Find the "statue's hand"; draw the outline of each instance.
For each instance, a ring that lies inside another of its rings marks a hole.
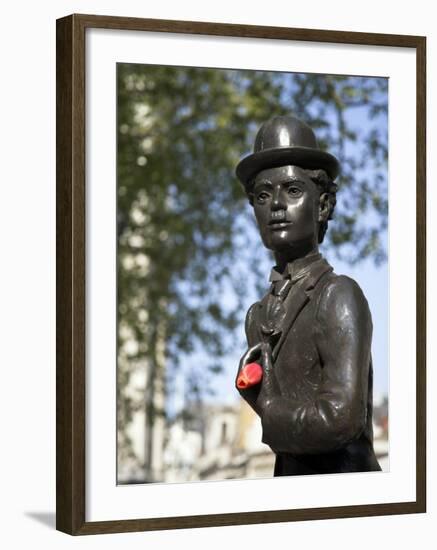
[[[245,373],[245,367],[253,363],[257,360],[259,365],[261,356],[262,348],[263,343],[258,343],[250,348],[248,350],[243,356],[240,361],[236,379],[236,388],[240,391],[245,389],[253,385],[247,377]]]
[[[249,348],[240,361],[236,381],[236,388],[258,415],[262,416],[263,411],[280,393],[273,367],[273,363],[271,353],[271,346],[267,343],[259,343]],[[262,372],[262,376],[258,383],[244,387],[244,385],[238,383],[240,375],[246,365],[249,365],[255,361],[261,366]]]
[[[272,353],[270,345],[264,342],[261,346],[261,363],[263,371],[263,377],[260,391],[257,400],[257,406],[262,411],[265,407],[269,405],[274,398],[281,395],[279,387],[274,370],[272,357]]]

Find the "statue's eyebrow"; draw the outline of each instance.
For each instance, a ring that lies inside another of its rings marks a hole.
[[[285,186],[283,185],[287,185],[291,183],[300,183],[305,185],[306,182],[301,178],[297,176],[292,175],[290,176],[285,176],[283,180],[279,180],[279,184]],[[270,188],[274,188],[273,187],[272,181],[265,179],[259,181],[255,184],[253,189],[255,190],[257,187],[262,186]]]
[[[273,184],[269,180],[265,179],[266,180],[261,180],[255,183],[254,188],[254,189],[260,186],[264,186],[266,187],[273,188]]]

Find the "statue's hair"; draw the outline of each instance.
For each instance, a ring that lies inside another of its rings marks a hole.
[[[304,169],[305,172],[310,178],[320,189],[320,194],[325,193],[327,194],[328,206],[328,216],[326,220],[319,225],[318,243],[322,243],[324,239],[328,226],[328,220],[332,219],[336,204],[336,195],[338,187],[328,175],[325,170],[321,169],[312,170]],[[250,203],[253,207],[253,200],[254,196],[253,193],[254,181],[252,180],[246,187],[246,192]]]
[[[336,204],[336,195],[338,187],[325,171],[321,169],[315,170],[305,170],[305,171],[314,183],[318,185],[320,189],[320,193],[327,193],[328,209],[328,215],[326,221],[320,223],[319,226],[318,242],[322,244],[328,227],[328,221],[332,219]]]

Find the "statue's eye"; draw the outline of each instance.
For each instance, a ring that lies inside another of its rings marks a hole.
[[[262,191],[257,194],[257,199],[259,202],[263,202],[269,198],[269,193],[266,192],[266,191]]]
[[[288,194],[293,197],[300,197],[302,194],[302,190],[298,187],[294,185],[288,187]]]

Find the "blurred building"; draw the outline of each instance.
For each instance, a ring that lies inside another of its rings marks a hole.
[[[169,428],[167,443],[164,454],[164,481],[182,482],[192,480],[272,477],[274,456],[269,447],[261,443],[261,428],[259,420],[248,405],[241,400],[237,405],[202,405],[183,412],[177,417]]]
[[[272,477],[275,457],[270,448],[261,442],[261,422],[244,400],[235,405],[205,405],[194,407],[178,416],[169,427],[166,447],[164,453],[164,482],[181,482],[195,480],[254,478]],[[386,396],[375,400],[374,413],[374,446],[377,457],[383,470],[388,471],[388,401]]]
[[[383,471],[389,471],[389,444],[388,433],[389,429],[388,420],[388,399],[387,395],[377,396],[374,400],[373,419],[374,445],[374,449],[379,463]]]

